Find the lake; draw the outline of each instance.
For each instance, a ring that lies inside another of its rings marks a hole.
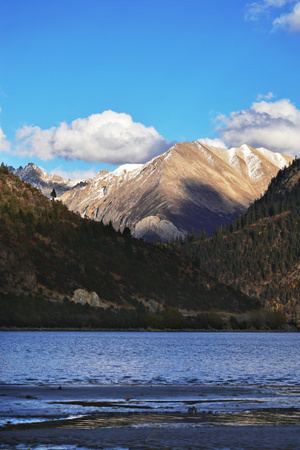
[[[293,385],[299,382],[300,356],[299,333],[198,333],[104,332],[38,332],[0,332],[0,354],[1,358],[0,377],[0,384],[159,384],[236,384],[249,385],[266,384]]]
[[[299,383],[300,356],[299,333],[203,333],[169,332],[38,332],[0,332],[0,384],[192,384],[223,384],[256,385],[260,384],[291,385]]]
[[[4,444],[0,448],[12,448],[27,449],[29,444],[37,450],[52,449],[54,444],[58,450],[71,449],[74,441],[83,449],[102,447],[104,441],[110,449],[113,443],[119,442],[118,449],[137,448],[154,433],[157,447],[176,448],[199,448],[196,444],[200,430],[209,444],[204,448],[253,448],[253,439],[258,439],[257,448],[269,448],[269,426],[276,441],[272,448],[295,448],[299,445],[300,403],[300,358],[299,333],[221,332],[62,332],[30,331],[24,332],[0,332],[0,431]],[[243,443],[239,430],[243,426]]]

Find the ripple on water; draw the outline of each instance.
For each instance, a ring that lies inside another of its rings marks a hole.
[[[253,385],[268,384],[292,386],[299,382],[300,360],[299,334],[295,333],[195,333],[97,332],[1,332],[0,345],[0,358],[3,363],[0,368],[0,378],[3,384],[118,384],[122,383],[133,384],[194,384]]]

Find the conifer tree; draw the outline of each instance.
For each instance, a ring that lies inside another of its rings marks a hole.
[[[57,196],[55,189],[53,187],[53,189],[50,195],[52,197],[52,201],[54,201],[54,200]]]

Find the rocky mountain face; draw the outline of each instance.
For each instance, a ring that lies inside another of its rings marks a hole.
[[[180,143],[175,145],[165,153],[144,164],[134,165],[123,165],[113,172],[103,171],[93,178],[68,190],[59,198],[70,209],[96,221],[111,222],[116,229],[130,228],[133,236],[151,240],[155,238],[165,241],[192,231],[205,228],[208,234],[212,233],[218,226],[231,221],[238,215],[245,212],[251,203],[265,192],[271,180],[281,168],[291,162],[293,158],[261,148],[257,149],[244,145],[239,148],[226,149],[207,146],[197,141],[190,143]]]
[[[78,181],[70,180],[66,180],[61,177],[57,175],[50,175],[34,164],[29,162],[24,168],[22,167],[15,169],[12,167],[9,168],[10,172],[17,176],[22,180],[29,183],[33,186],[41,190],[41,191],[45,196],[50,197],[50,194],[54,188],[58,197],[60,196],[68,190],[78,183]]]

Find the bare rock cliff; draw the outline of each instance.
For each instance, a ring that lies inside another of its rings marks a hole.
[[[81,305],[88,304],[94,307],[102,307],[99,297],[96,292],[89,292],[83,289],[77,289],[74,293],[73,298],[72,296],[72,301],[76,303],[83,304]]]

